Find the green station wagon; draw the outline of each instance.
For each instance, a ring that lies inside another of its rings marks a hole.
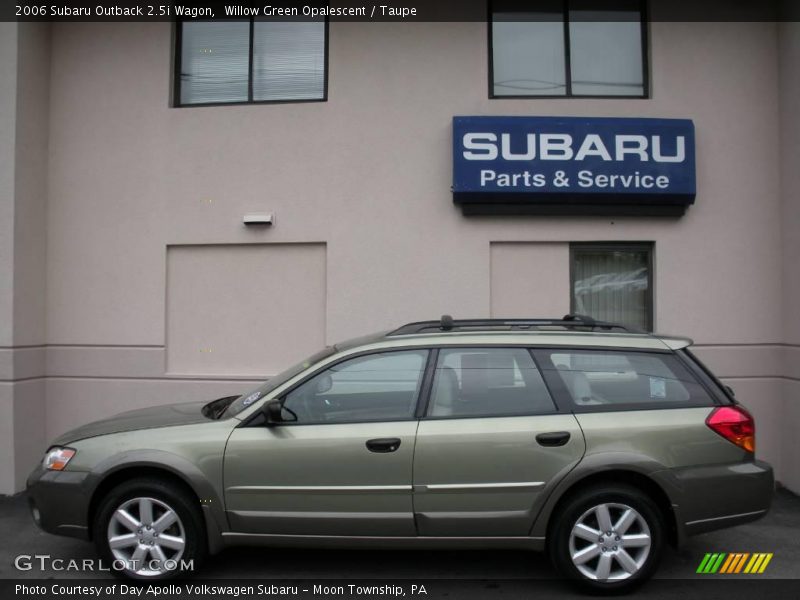
[[[690,340],[635,332],[576,314],[553,320],[441,320],[407,324],[395,330],[328,347],[249,393],[204,403],[179,404],[132,411],[75,429],[57,438],[27,482],[32,516],[44,531],[94,540],[101,558],[125,576],[156,581],[197,568],[202,560],[229,545],[408,548],[516,548],[546,551],[562,575],[594,591],[627,591],[654,573],[665,544],[680,545],[687,536],[754,520],[768,512],[774,485],[771,466],[755,459],[754,419],[689,351]]]

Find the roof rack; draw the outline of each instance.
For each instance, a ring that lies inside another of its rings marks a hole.
[[[638,333],[638,331],[620,324],[596,320],[589,316],[576,314],[569,314],[560,319],[462,319],[455,320],[449,315],[444,315],[437,321],[424,321],[408,323],[388,333],[387,336],[463,331],[499,331],[506,330],[519,331],[542,330],[578,330]]]

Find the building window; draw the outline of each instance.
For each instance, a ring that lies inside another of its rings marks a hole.
[[[643,0],[492,0],[490,6],[489,46],[490,50],[490,98],[525,97],[647,97],[646,23]]]
[[[653,331],[653,247],[651,243],[615,244],[575,243],[571,245],[571,312],[590,316],[596,319],[618,323],[646,331]]]
[[[321,101],[327,98],[327,22],[323,19],[284,22],[257,19],[253,20],[207,21],[186,21],[177,23],[174,104],[178,106],[240,103]]]

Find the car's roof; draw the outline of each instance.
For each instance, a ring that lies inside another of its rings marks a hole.
[[[433,333],[399,334],[390,334],[386,332],[360,337],[336,344],[336,349],[340,351],[359,349],[367,350],[385,348],[416,346],[455,346],[474,345],[479,346],[494,345],[499,346],[556,347],[562,346],[579,347],[605,347],[650,350],[676,350],[691,345],[693,341],[687,338],[644,333],[631,333],[572,331],[552,331],[544,330],[522,331],[494,331],[453,331]]]

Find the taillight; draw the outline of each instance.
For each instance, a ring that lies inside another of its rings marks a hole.
[[[736,406],[725,406],[716,408],[706,419],[706,424],[717,433],[734,444],[750,452],[755,452],[755,423],[753,418],[743,407]]]

